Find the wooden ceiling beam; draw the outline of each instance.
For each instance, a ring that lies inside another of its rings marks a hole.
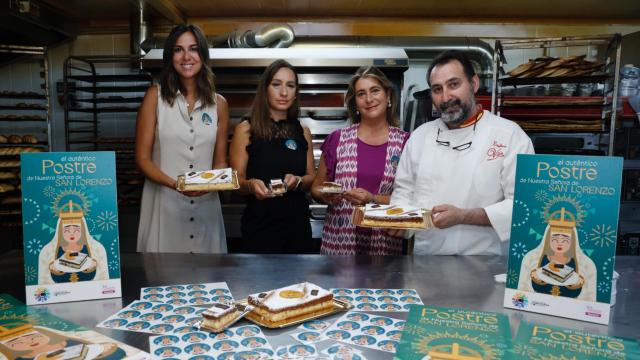
[[[186,14],[177,7],[173,0],[144,0],[146,3],[148,5],[168,20],[174,24],[182,24],[187,22],[187,18]]]
[[[599,34],[609,34],[618,32],[624,35],[640,30],[640,19],[634,22],[628,21],[608,21],[603,19],[602,22],[560,20],[556,21],[533,21],[529,19],[512,19],[501,21],[494,19],[438,19],[384,18],[341,18],[337,19],[301,18],[227,18],[223,19],[213,18],[192,18],[188,19],[190,23],[200,26],[207,35],[217,35],[236,30],[257,30],[263,26],[278,23],[286,23],[292,27],[296,36],[429,36],[448,37],[452,36],[492,38],[523,38],[557,36],[575,36]]]

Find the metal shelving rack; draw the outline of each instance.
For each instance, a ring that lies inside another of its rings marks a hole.
[[[135,117],[143,98],[144,93],[152,83],[152,76],[148,73],[137,70],[131,70],[131,65],[141,60],[137,57],[129,56],[71,56],[65,60],[63,86],[65,102],[64,110],[66,147],[66,151],[116,151],[119,205],[138,205],[144,176],[136,169],[134,158],[134,149],[135,139],[133,135],[113,137],[103,128],[116,116],[120,119],[127,119],[126,126],[135,129]],[[100,74],[98,68],[112,65],[120,73],[107,75]]]
[[[21,207],[22,197],[20,183],[20,154],[24,152],[39,152],[51,150],[51,115],[48,72],[47,48],[39,46],[9,45],[0,45],[0,53],[20,55],[25,62],[35,61],[40,67],[39,76],[42,80],[39,91],[20,91],[0,90],[0,133],[4,138],[0,146],[0,228],[11,228],[15,230],[15,240],[21,239],[22,232]],[[20,246],[14,243],[12,247]]]
[[[532,85],[563,84],[603,84],[603,94],[599,103],[586,105],[582,103],[576,102],[576,97],[567,96],[564,100],[560,98],[558,103],[544,106],[530,104],[521,107],[528,107],[534,115],[529,116],[540,118],[545,111],[540,109],[563,108],[565,114],[569,113],[572,118],[599,118],[597,116],[572,112],[571,108],[580,109],[590,108],[600,115],[601,125],[598,130],[577,131],[569,126],[565,129],[545,130],[539,132],[550,133],[571,133],[577,136],[581,135],[586,139],[594,138],[593,145],[611,157],[614,153],[615,133],[617,116],[616,109],[617,105],[621,47],[621,37],[619,33],[612,35],[562,37],[504,41],[499,39],[495,43],[495,48],[492,90],[491,111],[499,115],[508,108],[503,93],[503,89],[510,86],[514,87]],[[503,65],[506,63],[505,50],[542,49],[546,51],[551,48],[563,48],[576,46],[605,46],[604,61],[601,70],[589,76],[571,76],[516,78],[506,76]],[[504,115],[517,122],[519,117],[525,117],[525,115]]]

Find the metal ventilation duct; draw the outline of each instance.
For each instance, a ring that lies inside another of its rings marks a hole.
[[[235,31],[219,36],[209,38],[211,47],[225,47],[223,45],[230,48],[253,48],[257,47],[288,48],[293,42],[295,37],[293,28],[285,24],[267,25],[258,31],[249,30],[244,32]]]

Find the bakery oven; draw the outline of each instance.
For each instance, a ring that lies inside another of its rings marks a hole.
[[[348,81],[358,67],[375,65],[381,69],[393,83],[400,95],[404,73],[408,68],[408,57],[402,48],[316,48],[257,49],[221,48],[210,49],[211,65],[216,77],[216,89],[228,100],[231,120],[229,140],[234,126],[246,117],[253,100],[259,78],[266,66],[275,60],[281,58],[290,62],[299,73],[300,88],[301,122],[310,128],[313,137],[314,157],[316,167],[320,157],[320,147],[328,134],[335,130],[350,125],[344,101]],[[222,192],[221,196],[228,243],[230,251],[236,249],[240,236],[240,221],[245,201],[244,197],[232,192]],[[315,242],[320,240],[326,206],[311,201],[310,211],[313,237]],[[150,51],[143,60],[143,67],[151,71],[161,68],[162,50],[156,49]]]

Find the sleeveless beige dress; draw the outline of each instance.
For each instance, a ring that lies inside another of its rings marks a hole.
[[[147,179],[144,185],[137,242],[137,251],[142,252],[164,252],[227,253],[225,231],[220,202],[217,192],[208,193],[199,197],[188,197],[178,192]],[[162,100],[158,86],[157,124],[152,156],[152,160],[164,173],[173,178],[190,171],[201,171],[211,169],[216,138],[218,120],[216,106],[202,106],[199,100],[195,103],[195,109],[189,115],[186,99],[179,92],[173,106]]]

